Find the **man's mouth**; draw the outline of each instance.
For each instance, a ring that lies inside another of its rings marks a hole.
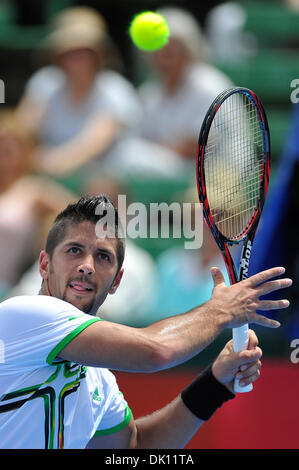
[[[69,287],[75,292],[81,294],[89,293],[90,292],[94,291],[94,290],[93,286],[87,283],[85,283],[77,281],[73,281],[69,283]]]

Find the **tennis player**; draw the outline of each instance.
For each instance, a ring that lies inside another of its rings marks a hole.
[[[234,397],[232,390],[234,377],[238,374],[245,385],[253,382],[259,377],[261,352],[254,332],[250,331],[249,350],[234,354],[231,340],[225,347],[216,360],[167,406],[149,416],[135,420],[129,407],[109,369],[152,372],[168,368],[183,362],[202,351],[225,328],[249,322],[272,328],[278,327],[279,323],[256,313],[257,309],[267,310],[284,308],[289,305],[286,300],[266,301],[258,300],[261,295],[289,286],[291,279],[271,279],[285,272],[283,268],[270,269],[232,286],[226,286],[221,272],[216,268],[212,270],[214,287],[211,299],[205,304],[184,314],[162,320],[147,327],[138,329],[102,320],[95,314],[108,295],[116,292],[123,274],[122,264],[125,252],[124,241],[120,236],[117,212],[114,238],[96,236],[96,225],[99,220],[98,207],[111,208],[110,200],[102,196],[82,198],[58,215],[49,232],[45,249],[40,256],[40,269],[42,284],[39,296],[21,296],[9,299],[0,304],[0,331],[5,350],[5,360],[0,365],[0,448],[182,448],[206,420],[226,401]]]

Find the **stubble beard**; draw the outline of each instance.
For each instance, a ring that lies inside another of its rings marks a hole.
[[[69,283],[67,283],[67,284],[63,293],[63,294],[58,297],[57,295],[53,295],[50,290],[48,281],[47,283],[49,294],[61,299],[62,300],[67,302],[85,313],[94,315],[96,312],[94,311],[94,307],[96,303],[96,298],[81,307],[77,307],[73,302],[72,300],[68,299],[67,290]],[[54,270],[52,266],[50,266],[50,273],[53,277],[55,275]],[[42,285],[42,289],[41,292],[43,290],[43,286]]]
[[[72,300],[68,299],[67,292],[66,294],[67,286],[62,296],[62,300],[63,300],[73,305],[75,305],[73,306],[80,309],[78,310],[82,310],[85,313],[90,314],[94,314],[95,298],[91,301],[82,306],[78,307],[76,306]],[[78,296],[79,298],[81,297],[79,296]]]

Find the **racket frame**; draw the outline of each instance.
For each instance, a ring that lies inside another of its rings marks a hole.
[[[234,284],[248,277],[248,273],[251,251],[255,235],[269,187],[270,165],[270,136],[268,123],[265,111],[261,102],[257,95],[247,88],[239,87],[234,87],[224,91],[215,98],[208,111],[202,124],[198,140],[196,172],[197,176],[197,186],[198,194],[202,207],[204,218],[222,254],[230,280],[230,284]],[[236,237],[230,239],[223,235],[218,229],[215,223],[210,209],[207,195],[204,168],[205,150],[211,126],[215,116],[221,105],[227,98],[236,93],[243,94],[249,99],[256,109],[262,137],[262,150],[263,156],[260,187],[259,195],[257,205],[252,214],[244,230]],[[239,351],[247,348],[248,344],[248,325],[244,325],[233,329],[234,345],[235,351]],[[240,258],[239,269],[237,272],[233,258],[229,250],[228,246],[237,245],[243,241],[243,246]],[[242,392],[250,391],[253,385],[246,387],[238,387],[237,380],[235,383],[235,391]],[[238,345],[238,337],[241,338]],[[247,347],[246,344],[246,333],[247,335]]]

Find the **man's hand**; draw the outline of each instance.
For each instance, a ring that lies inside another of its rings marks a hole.
[[[234,393],[233,389],[234,379],[237,378],[240,380],[239,384],[245,386],[255,381],[259,378],[260,374],[262,351],[258,346],[258,340],[253,330],[249,330],[249,342],[248,349],[237,353],[233,350],[233,340],[230,340],[225,346],[215,361],[212,366],[212,371],[214,376],[218,381],[226,386],[230,391]]]
[[[274,280],[272,279],[285,273],[284,267],[275,267],[252,276],[247,279],[230,286],[226,286],[224,278],[219,268],[211,268],[211,273],[213,278],[214,284],[213,292],[211,300],[215,305],[216,309],[223,312],[227,319],[226,326],[231,328],[240,326],[247,323],[252,323],[272,328],[277,328],[281,323],[256,313],[257,310],[269,311],[268,310],[288,308],[289,304],[289,300],[260,300],[260,297],[280,289],[286,288],[292,286],[292,280],[287,278]]]

